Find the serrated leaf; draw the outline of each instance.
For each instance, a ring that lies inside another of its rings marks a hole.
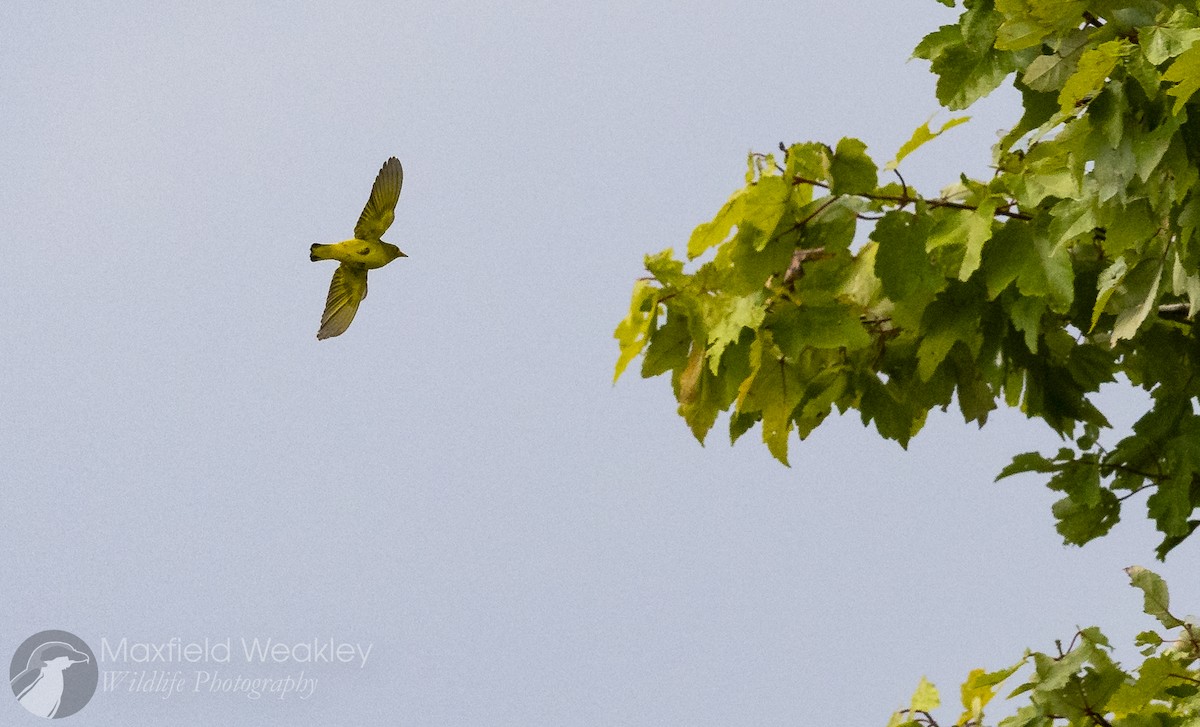
[[[1123,279],[1129,300],[1137,304],[1127,305],[1119,311],[1111,333],[1110,344],[1115,345],[1117,341],[1132,338],[1153,309],[1157,301],[1157,294],[1163,271],[1164,260],[1161,256],[1158,260],[1143,261]]]
[[[819,182],[827,182],[829,178],[830,163],[832,152],[827,145],[815,142],[805,142],[791,145],[787,151],[785,179],[792,180],[796,177],[800,177]]]
[[[1095,329],[1100,318],[1105,312],[1109,302],[1123,282],[1128,272],[1128,265],[1123,257],[1116,260],[1102,272],[1097,281],[1098,295],[1093,308],[1089,333]]]
[[[666,323],[652,331],[645,349],[641,372],[642,378],[648,378],[683,367],[686,363],[692,339],[686,316],[672,311],[668,310]]]
[[[1010,307],[1008,312],[1014,328],[1023,333],[1025,345],[1031,353],[1037,354],[1038,350],[1038,339],[1041,332],[1041,322],[1047,311],[1046,301],[1042,298],[1030,297],[1018,297]]]
[[[929,712],[940,707],[940,697],[935,686],[924,677],[922,677],[913,695],[910,706],[911,712]]]
[[[1171,17],[1164,23],[1149,26],[1139,31],[1139,44],[1148,61],[1157,66],[1169,59],[1181,54],[1200,40],[1200,28],[1196,28],[1196,17],[1182,8],[1176,8]]]
[[[1015,282],[1018,290],[1024,296],[1044,298],[1051,310],[1064,311],[1068,309],[1074,296],[1074,273],[1067,245],[1055,243],[1053,235],[1048,235],[1029,224],[1010,222],[993,228],[993,240],[984,248],[981,267],[990,298],[994,299],[1009,285]]]
[[[1124,569],[1131,580],[1131,584],[1143,592],[1144,598],[1143,610],[1146,614],[1155,618],[1166,628],[1170,629],[1179,627],[1184,623],[1169,613],[1170,602],[1168,589],[1164,580],[1157,574],[1143,567],[1134,565]]]
[[[614,385],[624,371],[630,361],[638,355],[646,344],[652,318],[657,316],[657,303],[650,305],[659,291],[647,281],[640,280],[635,283],[629,311],[626,317],[619,323],[614,332],[614,336],[619,342],[620,354],[615,367],[613,380]]]
[[[711,372],[716,375],[722,354],[728,345],[738,340],[744,329],[756,329],[762,322],[766,314],[765,295],[760,291],[753,294],[739,297],[720,296],[707,298],[708,304],[704,307],[706,327],[708,331],[708,348],[707,355]]]
[[[995,206],[994,201],[988,200],[981,204],[978,210],[939,210],[941,217],[933,227],[926,241],[926,250],[931,251],[947,245],[958,245],[973,251],[974,262],[970,272],[978,267],[979,257],[983,244],[991,235],[991,229]],[[960,280],[967,279],[960,274]],[[964,260],[964,268],[968,267]]]
[[[979,204],[978,209],[967,215],[965,235],[963,260],[958,273],[958,279],[965,282],[981,265],[983,245],[991,238],[996,204],[994,200],[988,200]]]
[[[790,182],[779,176],[763,176],[746,190],[738,234],[739,239],[745,236],[751,237],[753,248],[757,251],[761,251],[773,237],[785,213],[792,187]]]
[[[1193,45],[1176,59],[1163,75],[1163,81],[1178,84],[1167,90],[1167,94],[1176,98],[1172,113],[1178,116],[1185,105],[1195,92],[1200,89],[1200,45]]]
[[[1162,689],[1177,667],[1168,657],[1152,657],[1145,660],[1139,669],[1136,681],[1122,684],[1107,703],[1106,710],[1111,711],[1117,716],[1140,713],[1155,699],[1163,699]]]
[[[1070,76],[1075,72],[1080,57],[1086,48],[1090,38],[1089,33],[1077,29],[1063,39],[1054,53],[1039,56],[1029,63],[1021,77],[1023,83],[1034,91],[1045,92],[1058,92]]]
[[[878,244],[876,255],[875,274],[881,282],[885,295],[894,300],[905,299],[921,288],[933,290],[940,288],[942,283],[926,252],[926,242],[930,229],[930,224],[927,216],[918,216],[899,211],[890,212],[877,222],[871,236]]]
[[[763,330],[751,345],[750,356],[751,373],[740,385],[737,401],[738,414],[761,412],[763,439],[772,455],[787,466],[788,441],[791,431],[791,416],[803,393],[803,387],[790,377],[787,363],[772,353],[773,344],[770,332]]]
[[[1032,472],[1050,473],[1056,471],[1061,467],[1038,452],[1026,452],[1015,456],[1009,464],[1002,469],[1000,473],[996,476],[995,481],[1017,474]]]
[[[862,391],[859,407],[861,418],[864,425],[874,420],[878,432],[885,438],[897,441],[904,448],[924,424],[925,414],[914,409],[910,403],[897,397],[889,387],[873,375],[867,375],[857,382]]]
[[[1067,544],[1082,545],[1105,534],[1119,521],[1120,503],[1112,492],[1099,486],[1098,474],[1091,468],[1070,468],[1057,474],[1053,480],[1055,489],[1066,489],[1070,494],[1054,503],[1051,509],[1056,521],[1056,529]]]
[[[1007,679],[1026,663],[1025,658],[1008,668],[992,672],[978,668],[971,671],[967,679],[961,686],[961,700],[964,711],[957,722],[964,725],[969,720],[979,724],[983,721],[983,709],[995,695],[997,686]]]
[[[683,272],[683,263],[673,257],[673,249],[669,248],[656,254],[644,256],[644,265],[647,271],[665,286],[673,286],[678,287],[686,285],[688,278]]]
[[[696,439],[702,444],[724,405],[722,401],[722,381],[709,373],[705,364],[705,346],[694,340],[685,367],[673,377],[679,402],[678,412],[685,420]]]
[[[868,346],[872,340],[870,335],[863,327],[858,314],[844,305],[830,304],[826,305],[808,305],[790,309],[779,315],[769,324],[773,332],[774,339],[787,357],[793,361],[799,360],[806,348],[855,350]]]
[[[734,193],[718,212],[712,221],[697,225],[688,241],[687,254],[690,259],[698,257],[710,248],[717,246],[724,242],[729,238],[734,227],[740,224],[743,217],[746,192],[745,188]]]
[[[917,372],[922,381],[929,381],[938,367],[956,343],[964,343],[973,355],[978,353],[983,338],[980,323],[980,311],[977,301],[962,293],[963,285],[945,292],[926,308],[923,320],[924,334],[921,339],[917,352],[918,364]]]
[[[1125,51],[1125,41],[1113,40],[1086,51],[1080,57],[1075,71],[1063,85],[1058,98],[1060,109],[1064,113],[1069,112],[1086,99],[1100,90]]]

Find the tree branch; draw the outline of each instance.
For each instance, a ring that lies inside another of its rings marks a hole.
[[[1171,303],[1160,305],[1157,310],[1157,314],[1161,318],[1191,325],[1193,321],[1189,316],[1190,304],[1186,303]]]
[[[871,200],[897,203],[902,208],[911,203],[922,201],[934,208],[940,207],[972,211],[978,211],[978,206],[941,199],[926,199],[910,196],[907,192],[907,187],[905,184],[906,193],[902,195],[885,195],[861,192],[851,195]],[[1011,203],[997,207],[992,214],[1012,219],[1027,220],[1033,220],[1032,216],[1024,213],[1010,211]],[[806,178],[796,175],[793,179],[793,184],[808,184],[826,189],[830,188],[828,184],[819,181]]]

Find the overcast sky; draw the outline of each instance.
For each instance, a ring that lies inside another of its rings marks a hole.
[[[373,644],[367,664],[201,664],[229,676],[318,678],[307,700],[187,691],[170,697],[100,691],[72,725],[882,725],[925,674],[951,703],[970,668],[998,668],[1093,623],[1106,628],[1129,660],[1131,635],[1150,626],[1121,568],[1139,562],[1166,575],[1178,602],[1200,611],[1196,541],[1177,548],[1166,565],[1152,563],[1155,538],[1138,501],[1112,536],[1080,550],[1061,546],[1048,510],[1053,498],[1036,477],[991,483],[1013,453],[1059,446],[1047,427],[1003,411],[980,432],[953,413],[936,416],[906,452],[847,417],[792,445],[792,469],[774,462],[753,432],[731,449],[720,422],[703,448],[689,434],[664,379],[610,381],[617,350],[612,337],[646,253],[676,248],[741,185],[746,153],[788,142],[858,136],[881,163],[937,108],[927,63],[905,61],[922,35],[955,16],[933,1],[845,3],[263,2],[7,2],[0,6],[0,307],[0,478],[3,482],[1,664],[35,631],[64,628],[90,644],[238,638]],[[406,178],[389,239],[411,256],[371,273],[371,292],[346,335],[318,343],[315,336],[334,264],[308,262],[308,245],[349,238],[381,163],[397,155]],[[931,194],[962,171],[985,176],[996,131],[1018,118],[1015,93],[997,93],[967,123],[905,161],[906,179]],[[1138,399],[1117,394],[1104,399],[1113,420],[1128,424]],[[0,699],[0,723],[38,724],[14,699]],[[100,669],[179,669],[191,680],[196,665],[99,663]]]

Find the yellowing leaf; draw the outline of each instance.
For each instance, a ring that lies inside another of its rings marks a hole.
[[[650,304],[658,290],[646,280],[640,280],[635,283],[629,313],[617,326],[613,336],[619,341],[620,353],[615,369],[613,381],[615,383],[630,361],[641,352],[647,341],[647,336],[654,318],[657,316],[657,303]],[[646,311],[647,307],[652,308],[651,312]]]
[[[1178,84],[1167,91],[1168,95],[1174,96],[1176,100],[1172,113],[1178,115],[1188,101],[1196,91],[1200,89],[1200,45],[1194,45],[1176,59],[1163,75],[1163,80]]]
[[[764,297],[761,291],[751,295],[733,298],[725,297],[713,298],[705,310],[705,319],[708,330],[708,355],[710,371],[717,375],[721,356],[728,345],[737,341],[743,330],[747,328],[756,329],[762,322],[766,311]]]
[[[701,224],[695,228],[688,243],[687,251],[688,257],[693,259],[703,254],[706,250],[727,240],[733,227],[740,224],[744,213],[745,195],[746,189],[735,192],[719,211],[712,221]]]
[[[958,720],[959,724],[964,724],[969,720],[978,724],[982,722],[983,709],[995,695],[997,686],[1018,670],[1025,662],[1024,657],[1021,661],[1008,668],[993,672],[987,672],[983,669],[975,669],[970,672],[967,679],[961,687],[961,699],[964,711]]]
[[[933,710],[940,706],[940,697],[935,686],[924,677],[922,677],[916,690],[913,695],[910,708],[914,712],[921,711],[928,712]]]
[[[921,146],[949,129],[971,120],[969,116],[961,116],[950,119],[935,132],[930,129],[929,124],[932,119],[928,120],[916,129],[910,139],[901,146],[894,159],[884,166],[884,171],[891,171],[897,168],[901,160]]]
[[[683,405],[693,404],[698,398],[703,367],[705,347],[694,342],[685,367],[680,378],[679,402]]]
[[[1114,40],[1102,44],[1083,53],[1080,58],[1075,73],[1067,80],[1059,94],[1058,100],[1061,112],[1069,112],[1086,98],[1093,95],[1101,89],[1122,55],[1126,50],[1124,41]]]

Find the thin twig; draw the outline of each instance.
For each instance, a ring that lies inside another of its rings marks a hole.
[[[930,206],[935,208],[939,207],[972,211],[978,211],[978,206],[941,199],[924,199],[908,195],[906,191],[905,195],[885,195],[862,192],[851,195],[876,201],[895,202],[902,208],[910,203],[923,202]],[[1009,218],[1028,221],[1034,218],[1030,215],[1010,210],[1012,203],[995,208],[993,214]],[[828,184],[796,175],[793,179],[793,184],[807,184],[827,189],[831,188]]]

